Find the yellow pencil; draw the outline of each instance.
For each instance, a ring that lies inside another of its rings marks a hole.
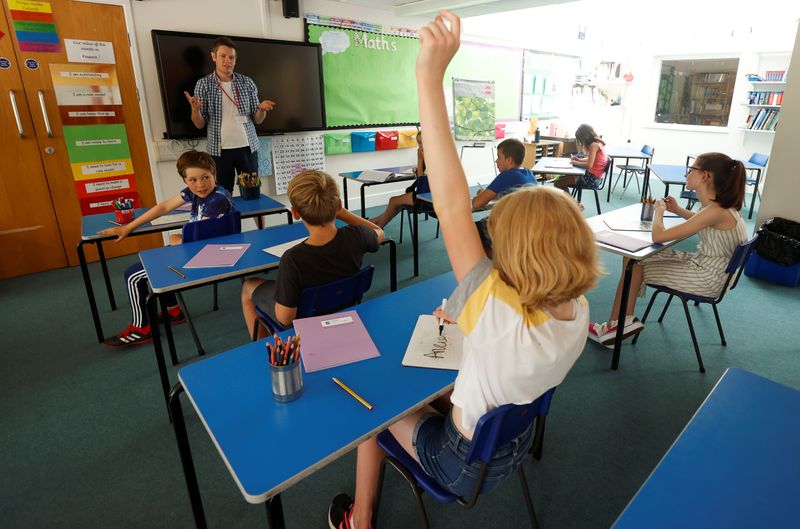
[[[344,390],[366,407],[370,410],[373,410],[374,407],[338,379],[336,377],[332,377],[332,380]]]

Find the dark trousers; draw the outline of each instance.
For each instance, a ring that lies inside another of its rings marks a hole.
[[[252,173],[258,171],[258,152],[250,152],[250,146],[231,149],[223,149],[220,156],[213,156],[216,165],[217,177],[217,183],[222,186],[231,193],[233,192],[236,171],[240,173],[245,172]]]
[[[146,303],[149,292],[148,278],[141,263],[137,262],[129,266],[125,271],[125,278],[127,291],[132,312],[131,323],[138,328],[142,328],[149,324],[149,320],[146,308]],[[171,307],[177,305],[177,300],[174,294],[168,294],[166,300],[167,307]]]

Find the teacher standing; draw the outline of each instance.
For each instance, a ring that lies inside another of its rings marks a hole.
[[[216,164],[218,183],[230,192],[233,191],[235,171],[252,173],[258,171],[258,152],[259,145],[255,125],[262,123],[266,117],[267,112],[273,109],[276,103],[270,100],[258,101],[258,88],[251,78],[234,72],[237,57],[235,44],[228,37],[219,37],[213,43],[211,58],[215,65],[215,71],[197,81],[193,95],[183,92],[192,107],[191,120],[197,128],[207,127],[207,151],[213,158]]]

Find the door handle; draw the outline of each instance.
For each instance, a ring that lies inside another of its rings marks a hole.
[[[8,93],[10,98],[11,104],[13,111],[20,138],[25,138],[25,135],[18,108],[14,91],[13,89],[9,89]]]
[[[52,138],[54,137],[47,112],[44,98],[44,94],[42,90],[37,90],[37,93],[41,109],[46,131],[47,137]]]

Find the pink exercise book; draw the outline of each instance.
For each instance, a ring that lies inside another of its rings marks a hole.
[[[241,244],[208,244],[202,249],[189,261],[185,264],[183,268],[233,267],[250,246],[249,242]]]
[[[301,356],[304,368],[307,373],[347,364],[380,356],[377,348],[368,333],[361,319],[356,311],[347,311],[329,315],[298,319],[294,320],[294,329],[301,339],[300,346]]]

